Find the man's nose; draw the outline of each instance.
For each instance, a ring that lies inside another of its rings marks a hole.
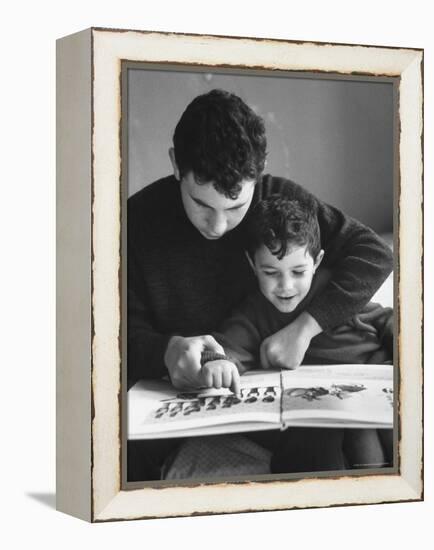
[[[219,236],[223,235],[226,231],[227,227],[227,221],[224,214],[215,213],[209,221],[209,232],[214,236]]]

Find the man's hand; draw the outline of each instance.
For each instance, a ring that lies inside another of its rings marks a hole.
[[[295,369],[300,365],[310,344],[311,339],[322,331],[321,327],[309,313],[303,312],[298,316],[294,322],[267,338],[262,342],[260,350],[261,366],[266,369],[273,368],[280,368]]]
[[[199,388],[203,382],[201,375],[201,355],[204,350],[208,350],[217,353],[224,354],[224,350],[213,337],[209,335],[190,337],[173,336],[169,341],[164,358],[165,364],[168,370],[171,381],[174,387],[180,389],[192,389]]]
[[[218,389],[222,387],[231,389],[235,395],[240,396],[240,374],[235,364],[228,360],[218,359],[219,360],[208,361],[202,368],[202,379],[205,386],[209,388],[213,387]]]

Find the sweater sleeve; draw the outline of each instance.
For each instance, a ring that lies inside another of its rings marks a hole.
[[[140,379],[145,378],[160,378],[167,375],[167,369],[164,363],[164,356],[171,334],[161,334],[153,327],[152,316],[147,297],[136,249],[134,243],[134,239],[129,239],[128,246],[128,278],[127,306],[128,310],[127,321],[127,354],[128,388]]]
[[[342,323],[359,311],[366,305],[391,272],[393,264],[393,257],[390,248],[370,229],[359,222],[347,216],[338,210],[318,201],[318,217],[322,238],[322,244],[325,251],[325,265],[329,267],[333,273],[329,283],[321,294],[317,295],[310,305],[307,310],[317,321],[324,330],[334,327]]]
[[[332,277],[324,290],[313,299],[306,309],[316,320],[323,330],[327,330],[343,323],[364,307],[369,301],[390,273],[393,266],[393,255],[390,249],[374,231],[335,208],[321,201],[300,186],[290,181],[272,177],[273,183],[268,183],[268,192],[278,192],[287,194],[293,199],[297,199],[309,202],[316,211],[321,233],[321,243],[325,253],[323,264],[332,271]]]
[[[261,336],[248,308],[241,307],[233,312],[231,316],[225,321],[221,327],[219,332],[213,334],[216,339],[223,347],[226,355],[233,360],[241,374],[249,370],[260,368],[259,352],[261,341]]]
[[[393,316],[393,310],[390,308],[382,308],[382,312],[379,316],[376,323],[376,327],[378,332],[380,341],[384,347],[389,353],[392,358],[393,356],[394,333]]]
[[[357,315],[355,319],[360,323],[373,326],[376,331],[380,345],[386,350],[390,357],[393,357],[394,329],[393,331],[393,309],[389,307],[384,307],[380,304],[374,302],[370,302],[365,307],[363,311]]]

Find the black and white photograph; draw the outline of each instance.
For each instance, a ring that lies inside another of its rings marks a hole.
[[[122,325],[123,472],[125,488],[156,482],[167,485],[190,480],[213,483],[228,480],[274,480],[343,475],[357,476],[396,473],[399,465],[397,450],[397,349],[394,325],[394,280],[398,171],[397,78],[391,77],[257,71],[167,66],[124,61],[122,65],[122,306],[125,318]]]

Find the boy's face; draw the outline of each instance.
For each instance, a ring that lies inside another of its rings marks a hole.
[[[231,199],[218,192],[211,183],[200,184],[196,183],[193,173],[190,172],[181,179],[180,187],[183,204],[187,216],[191,222],[206,239],[213,240],[220,238],[226,233],[236,227],[242,220],[247,212],[252,200],[255,186],[255,182],[251,180],[240,181],[241,191],[236,199]]]
[[[262,294],[281,312],[288,313],[294,311],[298,304],[305,298],[309,291],[315,271],[322,259],[323,255],[322,249],[315,262],[305,246],[296,246],[290,249],[280,261],[264,244],[255,253],[253,266]]]

